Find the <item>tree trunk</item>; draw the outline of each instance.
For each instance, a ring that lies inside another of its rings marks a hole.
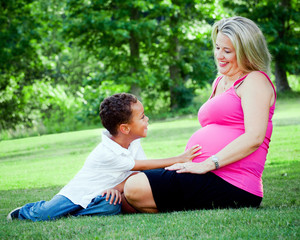
[[[174,65],[169,66],[170,77],[172,81],[170,88],[170,106],[172,110],[178,108],[177,97],[178,91],[176,91],[179,85],[180,74],[180,70],[178,66],[174,64]]]
[[[169,40],[170,47],[169,51],[172,61],[170,65],[169,66],[169,71],[171,80],[170,87],[170,106],[172,110],[178,108],[177,97],[178,93],[177,89],[181,83],[180,77],[181,75],[181,70],[179,66],[178,67],[179,53],[180,49],[179,48],[179,41],[176,33],[178,22],[179,21],[178,17],[172,16],[171,19],[170,26],[173,31],[173,33]]]
[[[275,58],[275,81],[276,87],[278,92],[290,91],[291,89],[288,84],[286,72],[285,67],[281,62],[281,55],[285,55],[287,53],[282,50],[281,50]],[[282,15],[278,17],[281,21],[281,27],[279,27],[278,32],[278,36],[281,42],[285,44],[285,40],[287,37],[287,31],[286,26],[288,22],[286,16]],[[283,9],[289,9],[291,4],[289,0],[283,0],[279,3]]]
[[[130,59],[131,69],[130,71],[133,78],[134,73],[137,73],[139,68],[140,59],[140,55],[139,40],[134,31],[132,30],[131,29],[130,36],[129,44],[130,48]],[[133,79],[133,82],[131,86],[130,92],[136,96],[138,98],[140,98],[141,92],[141,87],[140,87],[137,79]],[[138,20],[139,16],[139,13],[137,9],[133,8],[131,11],[131,14],[130,19],[134,21]]]
[[[279,92],[290,91],[291,89],[288,83],[287,78],[286,72],[284,68],[280,64],[280,60],[275,59],[275,79],[276,89],[279,94]]]

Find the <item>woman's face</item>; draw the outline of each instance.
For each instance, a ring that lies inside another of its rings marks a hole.
[[[232,43],[230,39],[225,35],[220,32],[217,35],[216,42],[216,46],[214,54],[215,54],[215,59],[217,60],[218,68],[219,72],[224,75],[231,77],[235,75],[240,72],[240,70],[237,63],[236,53]]]

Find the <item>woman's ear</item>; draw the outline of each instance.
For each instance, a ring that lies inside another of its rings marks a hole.
[[[127,124],[120,124],[119,129],[120,132],[127,135],[128,133],[129,135],[130,130],[130,126]]]

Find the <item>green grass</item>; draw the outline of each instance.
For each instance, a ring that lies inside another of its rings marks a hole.
[[[158,214],[153,215],[149,214],[124,215],[105,217],[91,217],[65,218],[54,221],[34,223],[27,221],[20,221],[6,222],[6,215],[11,209],[25,204],[43,199],[48,200],[59,191],[59,189],[69,181],[81,167],[88,154],[98,143],[101,139],[100,134],[102,129],[97,129],[11,140],[0,142],[0,239],[196,239],[300,239],[300,138],[300,98],[283,99],[278,102],[274,120],[274,129],[268,157],[263,177],[265,196],[260,209],[200,210]],[[142,141],[145,152],[149,158],[164,157],[178,154],[183,151],[188,138],[199,126],[196,118],[150,123],[148,137]]]

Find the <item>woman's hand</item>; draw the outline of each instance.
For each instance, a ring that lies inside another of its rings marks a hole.
[[[167,170],[176,170],[177,173],[187,173],[200,174],[204,174],[210,171],[215,169],[215,166],[213,162],[208,159],[203,162],[198,163],[194,162],[178,163],[175,164],[171,166],[164,168]]]
[[[116,205],[118,202],[120,205],[121,201],[121,194],[118,190],[114,189],[108,189],[102,192],[102,196],[106,195],[106,201],[109,201],[109,197],[110,198],[110,202],[108,203]]]
[[[187,150],[182,154],[178,156],[179,161],[177,162],[182,163],[183,163],[192,161],[195,157],[201,155],[201,152],[198,150],[201,150],[202,147],[198,145],[196,145],[191,148]]]

